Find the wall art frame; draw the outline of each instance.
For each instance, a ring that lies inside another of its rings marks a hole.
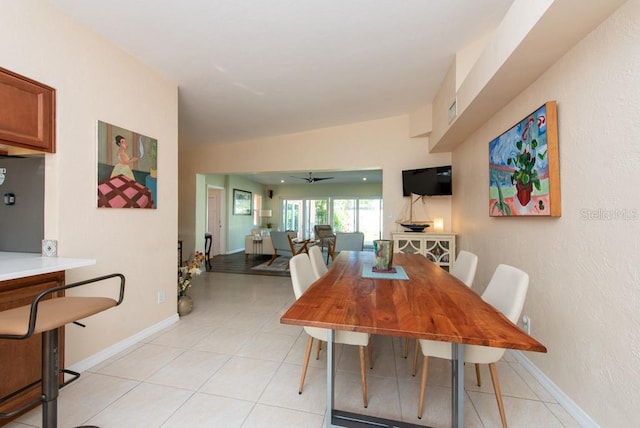
[[[97,208],[144,208],[153,209],[157,208],[158,200],[157,178],[158,170],[158,143],[157,139],[145,136],[137,132],[101,121],[97,121]]]
[[[496,217],[534,216],[539,217],[561,217],[557,105],[555,101],[549,101],[521,120],[517,124],[489,143],[489,216]]]
[[[251,216],[252,208],[252,193],[248,191],[237,189],[233,189],[233,215]]]

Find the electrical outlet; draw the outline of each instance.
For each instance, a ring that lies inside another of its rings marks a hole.
[[[157,292],[157,303],[160,304],[165,303],[166,299],[165,292],[164,290],[161,290]]]
[[[523,327],[525,331],[529,334],[531,333],[531,321],[529,316],[528,315],[524,315],[522,318]]]

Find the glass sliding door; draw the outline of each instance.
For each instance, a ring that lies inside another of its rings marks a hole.
[[[365,243],[372,243],[373,240],[381,239],[382,221],[382,200],[377,198],[375,199],[359,199],[358,204],[358,230],[364,233],[365,237]]]
[[[357,231],[357,199],[353,198],[354,199],[333,199],[332,204],[332,225],[335,232],[353,232]]]
[[[284,230],[292,230],[297,231],[299,237],[303,236],[301,234],[303,231],[303,200],[283,200],[283,210],[282,223]]]
[[[320,199],[299,199],[282,201],[281,226],[283,230],[296,230],[299,238],[314,238],[314,226],[330,224],[335,232],[354,232],[359,231],[365,233],[365,245],[370,246],[373,240],[380,239],[382,235],[382,199],[378,198],[328,198]]]
[[[329,224],[329,210],[328,212],[329,203],[328,199],[309,199],[305,201],[305,228],[303,238],[314,238],[314,225],[325,225]]]

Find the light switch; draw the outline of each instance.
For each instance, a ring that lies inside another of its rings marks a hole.
[[[15,203],[15,194],[11,193],[5,193],[4,196],[4,204],[7,205],[14,205]]]

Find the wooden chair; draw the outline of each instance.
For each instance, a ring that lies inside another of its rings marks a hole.
[[[293,242],[297,234],[293,231],[287,231],[285,232],[273,231],[270,233],[272,244],[274,249],[274,253],[268,265],[271,265],[275,259],[279,256],[293,257],[294,256],[301,253],[307,253],[309,240],[298,242]]]
[[[328,263],[330,257],[332,262],[340,251],[362,251],[364,247],[364,233],[360,232],[353,232],[349,233],[341,232],[337,232],[334,240],[329,242],[328,246],[327,263]]]
[[[314,232],[315,240],[318,241],[321,250],[324,251],[324,247],[329,245],[329,242],[333,241],[335,237],[333,230],[331,225],[314,225]]]

